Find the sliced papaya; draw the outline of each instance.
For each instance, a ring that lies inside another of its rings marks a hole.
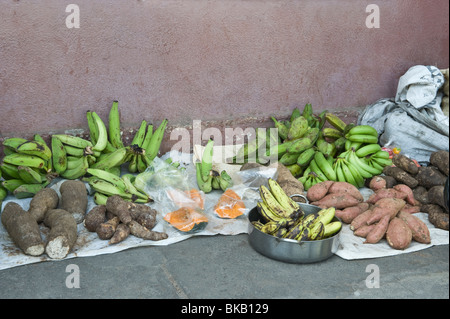
[[[199,212],[192,208],[186,207],[182,207],[177,210],[168,213],[164,216],[164,220],[168,222],[172,226],[181,231],[187,233],[193,233],[198,232],[202,230],[206,227],[208,222],[208,218],[203,214]]]
[[[217,216],[221,218],[232,219],[239,217],[245,213],[245,204],[237,193],[231,189],[227,189],[221,196],[215,206],[214,212]]]

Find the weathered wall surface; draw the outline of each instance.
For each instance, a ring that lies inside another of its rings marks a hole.
[[[85,110],[95,110],[106,120],[112,101],[118,99],[124,126],[135,127],[144,118],[156,124],[168,117],[171,127],[192,125],[192,120],[201,120],[210,125],[236,125],[255,122],[267,122],[270,115],[287,116],[294,107],[310,102],[317,111],[328,109],[344,114],[355,114],[364,106],[381,98],[393,96],[400,76],[412,65],[429,64],[444,68],[449,66],[449,2],[445,0],[376,0],[380,10],[380,29],[366,28],[366,7],[372,1],[336,0],[305,0],[301,1],[273,0],[145,0],[70,0],[0,0],[0,137],[64,131],[70,129],[86,129]],[[66,28],[66,5],[76,3],[80,9],[80,28]]]

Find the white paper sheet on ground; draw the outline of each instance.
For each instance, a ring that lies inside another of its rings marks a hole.
[[[184,234],[169,226],[162,218],[164,212],[160,210],[165,206],[160,203],[153,203],[149,205],[158,211],[158,223],[155,227],[154,231],[166,231],[169,236],[166,240],[159,241],[144,240],[131,235],[123,242],[113,245],[108,245],[108,240],[100,240],[96,233],[88,232],[82,224],[78,224],[78,238],[74,250],[64,259],[93,256],[113,253],[136,247],[151,246],[164,246],[176,243],[195,236],[230,235],[244,234],[248,233],[248,221],[246,216],[259,199],[259,195],[255,188],[256,184],[246,188],[246,181],[241,181],[239,171],[241,166],[217,163],[220,169],[226,169],[235,182],[234,190],[242,197],[247,208],[245,214],[235,219],[222,219],[214,215],[213,208],[222,193],[221,191],[214,191],[206,195],[205,204],[205,211],[209,219],[209,223],[203,231],[193,234]],[[375,245],[363,244],[363,239],[353,235],[347,224],[343,226],[340,236],[340,245],[336,255],[349,260],[353,259],[374,258],[389,256],[425,249],[434,245],[449,244],[449,231],[438,229],[428,222],[426,214],[420,213],[416,215],[426,222],[430,230],[432,243],[428,245],[412,242],[410,247],[404,251],[392,249],[383,241]],[[38,257],[27,256],[12,242],[4,227],[0,223],[0,270],[43,261],[53,261],[45,253]],[[161,158],[170,157],[184,160],[183,164],[186,168],[191,180],[195,181],[195,169],[191,163],[192,155],[177,157],[177,154],[167,154]],[[9,201],[15,201],[27,211],[31,199],[23,199],[19,200],[9,195],[4,201],[2,207]],[[360,190],[366,200],[371,193],[370,189],[365,188]],[[276,170],[272,166],[264,177],[276,174]],[[88,211],[95,206],[92,195],[88,203]],[[58,193],[61,180],[52,186]],[[44,239],[48,229],[42,225],[42,234]]]

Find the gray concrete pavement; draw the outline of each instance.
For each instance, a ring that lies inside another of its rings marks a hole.
[[[128,249],[117,253],[24,265],[0,271],[0,298],[64,298],[132,298],[195,299],[202,298],[225,299],[231,298],[254,299],[328,298],[335,299],[420,298],[449,299],[449,245],[436,246],[416,252],[389,257],[348,261],[336,256],[316,264],[289,264],[269,259],[254,251],[248,243],[247,234],[233,236],[198,236],[167,246],[154,246]],[[376,273],[366,267],[373,264],[379,271],[379,288],[370,288],[370,277]],[[78,284],[73,276],[79,270],[79,288],[69,286]]]

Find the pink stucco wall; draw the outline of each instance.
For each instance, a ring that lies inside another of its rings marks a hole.
[[[95,0],[0,0],[0,137],[38,133],[50,133],[87,127],[85,110],[95,110],[106,120],[112,101],[118,99],[124,127],[135,127],[144,118],[156,124],[168,117],[171,127],[191,125],[195,119],[214,124],[268,121],[270,115],[286,116],[296,106],[311,102],[316,111],[327,109],[342,113],[357,113],[364,106],[380,98],[394,96],[398,78],[410,67],[417,64],[434,65],[446,69],[449,64],[449,0],[386,0],[368,1],[346,0],[303,0],[299,1],[277,0]],[[80,29],[67,29],[65,7],[72,2],[80,7]],[[380,29],[366,28],[366,5],[376,3],[380,9]]]

